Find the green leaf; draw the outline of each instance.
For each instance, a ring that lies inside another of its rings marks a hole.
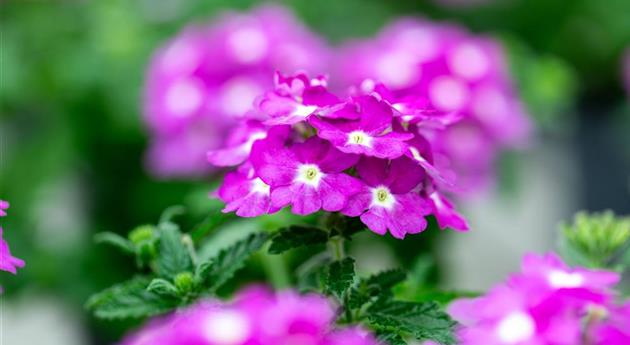
[[[151,278],[147,277],[138,277],[120,284],[115,285],[103,291],[92,296],[88,301],[86,305],[88,309],[93,311],[95,316],[99,318],[108,319],[138,318],[151,316],[167,312],[177,306],[177,300],[160,296],[154,292],[146,290]]]
[[[182,240],[182,235],[177,225],[168,222],[160,224],[159,230],[160,232],[160,249],[157,264],[157,270],[159,274],[165,277],[174,278],[178,273],[192,270],[192,261],[188,250]]]
[[[172,223],[173,218],[174,218],[185,213],[185,207],[184,207],[180,205],[174,205],[176,206],[171,206],[164,210],[162,213],[158,224],[161,225],[165,223]]]
[[[355,263],[354,259],[348,257],[342,260],[333,262],[329,265],[328,274],[326,281],[326,292],[335,296],[341,301],[349,288],[353,285],[355,276],[355,271],[354,267]]]
[[[309,246],[319,244],[325,244],[328,240],[328,233],[318,228],[301,226],[289,226],[291,227],[281,229],[273,236],[269,251],[270,254],[279,254],[292,249],[304,246]]]
[[[389,331],[377,331],[376,336],[377,334],[377,340],[380,344],[399,345],[407,345],[407,343],[399,334]]]
[[[481,294],[477,292],[467,291],[446,291],[430,289],[431,290],[421,290],[415,293],[412,297],[413,301],[420,302],[426,302],[431,301],[436,302],[442,305],[446,305],[456,299],[461,298],[473,298],[477,297]]]
[[[164,296],[170,296],[174,297],[178,295],[178,290],[174,284],[164,279],[160,278],[154,278],[150,283],[146,289],[150,292],[156,293],[156,294]]]
[[[227,248],[219,252],[217,256],[208,261],[201,264],[197,267],[195,274],[196,280],[203,283],[208,288],[212,291],[215,291],[230,279],[237,271],[243,267],[247,259],[251,257],[256,252],[265,244],[268,239],[268,234],[264,233],[255,233]]]
[[[433,302],[425,302],[419,303],[396,301],[386,298],[376,301],[368,310],[368,321],[372,327],[383,330],[408,333],[417,339],[421,340],[430,339],[446,345],[455,344],[455,339],[453,333],[453,328],[456,324],[446,313],[442,311],[437,303]]]
[[[107,244],[117,248],[123,252],[127,254],[134,254],[135,250],[133,244],[129,240],[124,237],[112,232],[103,232],[95,235],[94,238],[95,242],[101,244]]]
[[[353,309],[359,308],[374,298],[384,295],[384,294],[391,295],[391,289],[396,285],[404,281],[407,275],[406,272],[400,269],[391,269],[393,270],[384,271],[374,275],[366,279],[362,279],[356,288],[353,289],[348,302],[348,306]]]

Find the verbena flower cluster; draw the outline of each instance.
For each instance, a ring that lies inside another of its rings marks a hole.
[[[13,256],[10,251],[8,244],[3,238],[3,229],[0,225],[0,270],[16,274],[18,268],[24,267],[25,264],[24,261]],[[0,199],[0,217],[3,217],[7,215],[6,211],[10,206],[8,202]]]
[[[239,293],[233,302],[229,304],[215,301],[202,301],[186,310],[179,311],[175,314],[155,320],[127,339],[123,341],[122,345],[151,345],[155,344],[172,345],[180,344],[199,345],[273,345],[286,344],[331,345],[378,345],[371,334],[358,328],[351,328],[340,330],[334,329],[335,312],[333,307],[325,297],[317,295],[300,295],[290,290],[274,293],[260,287],[251,287]]]
[[[532,125],[513,86],[501,46],[491,38],[474,35],[457,26],[416,19],[405,19],[395,22],[382,30],[375,38],[346,44],[339,54],[336,72],[344,85],[351,85],[370,78],[383,82],[397,98],[425,95],[424,101],[440,111],[457,113],[462,120],[445,130],[433,131],[426,129],[427,137],[436,152],[435,156],[436,164],[450,167],[458,173],[458,185],[465,191],[476,192],[486,190],[495,182],[496,160],[498,155],[504,148],[517,148],[527,144]]]
[[[620,279],[620,275],[616,272],[579,268],[570,268],[556,255],[551,253],[543,256],[529,254],[524,257],[521,272],[514,274],[505,282],[495,287],[487,294],[479,298],[459,300],[450,305],[450,314],[463,325],[458,334],[462,345],[573,345],[577,344],[592,345],[619,345],[630,344],[630,301],[620,306],[614,302],[617,297],[613,289]]]
[[[454,185],[451,171],[436,169],[432,146],[421,131],[427,127],[447,127],[458,119],[451,113],[441,112],[427,105],[421,97],[397,98],[382,85],[369,81],[365,82],[349,96],[341,97],[330,92],[324,77],[309,78],[306,74],[300,73],[292,76],[275,75],[275,89],[259,97],[254,108],[231,133],[225,148],[208,152],[208,159],[214,166],[237,166],[236,171],[229,173],[216,194],[226,205],[224,212],[234,211],[241,217],[252,217],[272,213],[290,205],[294,214],[305,215],[320,211],[337,212],[350,217],[358,217],[371,230],[382,235],[388,233],[401,240],[406,235],[420,232],[427,227],[426,216],[434,214],[441,228],[468,229],[466,221],[458,214],[443,193]]]
[[[150,171],[160,177],[181,177],[198,176],[208,172],[209,167],[204,159],[207,150],[216,148],[224,142],[225,134],[248,109],[256,96],[271,86],[271,76],[277,70],[294,70],[302,68],[319,73],[324,71],[329,53],[324,42],[310,32],[287,11],[279,7],[265,6],[246,14],[238,13],[223,13],[216,22],[209,25],[194,25],[186,29],[157,52],[148,69],[144,100],[144,119],[151,132],[152,142],[147,158]]]
[[[394,23],[373,39],[345,44],[336,52],[329,49],[324,41],[309,31],[286,11],[276,7],[261,7],[248,14],[230,14],[211,25],[189,27],[156,54],[148,71],[145,93],[144,117],[151,131],[152,142],[148,158],[149,169],[155,174],[164,177],[187,177],[207,173],[209,169],[203,158],[206,151],[217,148],[224,143],[226,131],[248,113],[253,99],[270,87],[270,76],[277,70],[288,74],[302,69],[314,75],[331,72],[331,85],[336,92],[370,79],[384,83],[397,101],[423,96],[418,102],[444,112],[457,114],[462,120],[445,130],[421,129],[435,150],[435,165],[457,171],[458,184],[463,190],[478,191],[494,183],[495,160],[502,149],[518,147],[526,143],[531,131],[531,125],[513,88],[500,45],[490,38],[473,35],[456,26],[417,20],[405,20]]]

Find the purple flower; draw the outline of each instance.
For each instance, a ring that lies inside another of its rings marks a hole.
[[[342,153],[327,142],[316,137],[311,137],[304,142],[295,144],[289,148],[279,147],[267,141],[260,141],[255,144],[252,153],[252,162],[259,178],[271,186],[271,202],[273,207],[281,208],[288,205],[292,205],[292,211],[297,214],[306,215],[323,209],[330,212],[339,211],[345,207],[348,202],[348,198],[360,190],[361,184],[357,179],[342,172],[357,163],[358,156]]]
[[[3,239],[3,229],[0,225],[0,270],[8,272],[15,274],[17,273],[17,268],[20,268],[24,267],[25,263],[24,261],[15,257],[11,254],[10,249],[7,242]],[[10,206],[8,202],[0,199],[0,217],[6,216],[6,211]]]
[[[224,13],[210,24],[188,27],[156,52],[148,68],[145,87],[143,112],[145,122],[150,132],[152,145],[149,152],[148,167],[151,172],[160,177],[195,177],[206,174],[213,169],[206,162],[206,151],[218,149],[222,145],[230,128],[243,118],[257,117],[251,113],[255,99],[272,86],[272,74],[277,70],[291,72],[302,68],[316,73],[323,73],[328,60],[329,52],[323,40],[311,33],[286,10],[280,7],[264,6],[247,13]]]
[[[403,155],[407,150],[406,140],[413,138],[414,134],[392,131],[392,124],[393,117],[391,105],[373,96],[358,96],[351,100],[350,105],[356,107],[359,119],[355,120],[335,119],[325,120],[318,117],[311,117],[309,123],[318,130],[318,136],[329,141],[342,152],[358,154],[380,158],[394,159]],[[333,112],[332,117],[335,117]]]
[[[361,221],[371,230],[378,234],[383,235],[389,230],[392,236],[402,240],[406,234],[416,234],[426,229],[427,223],[424,217],[430,213],[430,205],[414,190],[425,177],[424,171],[421,167],[405,157],[394,160],[390,164],[385,160],[364,157],[357,165],[357,170],[362,180],[365,184],[361,192],[351,197],[347,205],[341,212],[345,215],[352,217],[360,216]]]
[[[270,186],[256,176],[254,170],[248,167],[244,167],[236,171],[226,174],[222,185],[217,192],[218,197],[227,204],[222,212],[234,212],[241,217],[253,217],[276,212],[280,208],[272,207],[270,195]]]
[[[290,129],[286,126],[277,126],[269,129],[258,121],[250,120],[234,128],[226,142],[226,147],[221,149],[209,151],[207,155],[209,162],[216,166],[234,166],[243,163],[249,156],[253,145],[257,140],[264,139],[268,137],[273,140],[284,141],[288,135]]]
[[[260,112],[270,118],[265,123],[271,125],[292,125],[304,121],[311,115],[325,108],[340,103],[339,99],[335,96],[326,90],[327,81],[322,77],[310,79],[305,73],[300,73],[293,76],[284,76],[276,72],[275,79],[275,90],[266,94],[257,101],[257,107]]]
[[[471,34],[456,26],[420,20],[403,19],[387,27],[374,39],[352,42],[343,46],[339,59],[335,65],[339,67],[333,76],[340,76],[343,85],[360,85],[363,92],[371,90],[379,94],[393,106],[402,120],[417,124],[420,129],[431,134],[427,136],[434,148],[461,177],[457,182],[461,189],[472,192],[486,189],[493,184],[494,159],[502,149],[518,148],[527,144],[531,134],[531,123],[512,84],[501,47],[492,39]],[[465,150],[466,147],[482,147],[483,153],[476,162],[478,151],[473,149]],[[460,121],[473,130],[460,130]],[[473,140],[476,146],[465,144]],[[384,83],[386,93],[378,82]],[[480,137],[471,138],[471,132]]]
[[[172,345],[268,345],[289,344],[312,345],[377,345],[374,337],[365,331],[355,328],[340,330],[334,330],[335,311],[334,306],[323,296],[313,294],[302,295],[290,290],[274,293],[262,287],[250,287],[238,293],[233,302],[225,303],[210,300],[202,301],[193,306],[166,317],[156,319],[140,330],[123,341],[123,345],[152,345],[157,344]]]
[[[435,216],[439,226],[441,229],[450,228],[457,230],[464,231],[469,229],[467,222],[455,209],[451,202],[435,190],[429,195],[429,199],[432,210],[431,214]]]
[[[485,295],[472,299],[460,299],[450,305],[449,312],[463,326],[457,331],[461,345],[539,345],[543,344],[564,345],[581,344],[584,339],[588,339],[588,344],[625,344],[629,334],[624,330],[630,319],[630,314],[627,309],[617,307],[612,304],[614,293],[611,288],[619,281],[619,273],[567,267],[556,254],[551,253],[543,256],[529,254],[524,257],[521,272],[514,274],[504,284],[500,284]]]

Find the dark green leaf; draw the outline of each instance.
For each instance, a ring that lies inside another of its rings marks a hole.
[[[146,290],[151,278],[143,277],[138,277],[120,284],[115,285],[103,291],[92,296],[86,304],[87,308],[93,311],[95,316],[100,318],[107,319],[141,318],[160,314],[168,311],[177,306],[177,300],[160,296],[153,292]]]
[[[192,262],[188,250],[182,240],[182,235],[177,226],[173,223],[162,223],[159,228],[160,234],[160,249],[157,264],[157,269],[160,275],[171,278],[174,278],[178,273],[192,270]]]
[[[154,278],[150,283],[147,288],[148,291],[153,292],[159,295],[170,296],[177,296],[178,291],[175,285],[169,281],[161,278]]]
[[[95,242],[101,244],[107,244],[115,247],[127,254],[134,254],[135,250],[133,244],[127,239],[115,233],[111,232],[103,232],[95,235],[94,238]]]
[[[455,344],[455,339],[453,333],[453,328],[456,324],[446,313],[442,311],[437,303],[431,302],[414,303],[412,302],[394,301],[390,299],[380,299],[368,308],[368,320],[372,327],[386,331],[403,332],[408,333],[417,339],[421,340],[430,339],[438,342],[442,344]]]
[[[347,290],[353,285],[355,276],[354,264],[355,264],[354,259],[348,257],[342,260],[332,262],[329,266],[328,275],[326,279],[326,292],[335,296],[340,300],[342,300]]]
[[[265,233],[255,233],[227,248],[219,252],[217,256],[209,261],[203,263],[198,266],[195,274],[197,281],[202,283],[211,290],[215,291],[232,277],[237,271],[243,267],[247,259],[262,247],[266,242],[269,236]]]
[[[301,226],[289,226],[291,227],[281,229],[274,235],[269,249],[269,253],[274,254],[279,254],[292,249],[304,246],[309,246],[319,244],[325,244],[328,240],[328,233],[318,228]]]
[[[407,344],[403,338],[398,334],[391,331],[377,331],[377,340],[380,344],[399,345],[407,345]]]
[[[406,279],[406,274],[403,270],[397,269],[384,271],[374,275],[366,279],[362,279],[356,288],[353,288],[348,301],[348,307],[355,309],[359,308],[373,299],[382,295],[385,294],[391,295],[391,289],[396,285],[402,282]]]

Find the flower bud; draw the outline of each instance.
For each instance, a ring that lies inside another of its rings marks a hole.
[[[189,272],[181,272],[175,276],[174,281],[175,286],[180,294],[184,294],[191,291],[193,287],[194,281],[193,274]]]

